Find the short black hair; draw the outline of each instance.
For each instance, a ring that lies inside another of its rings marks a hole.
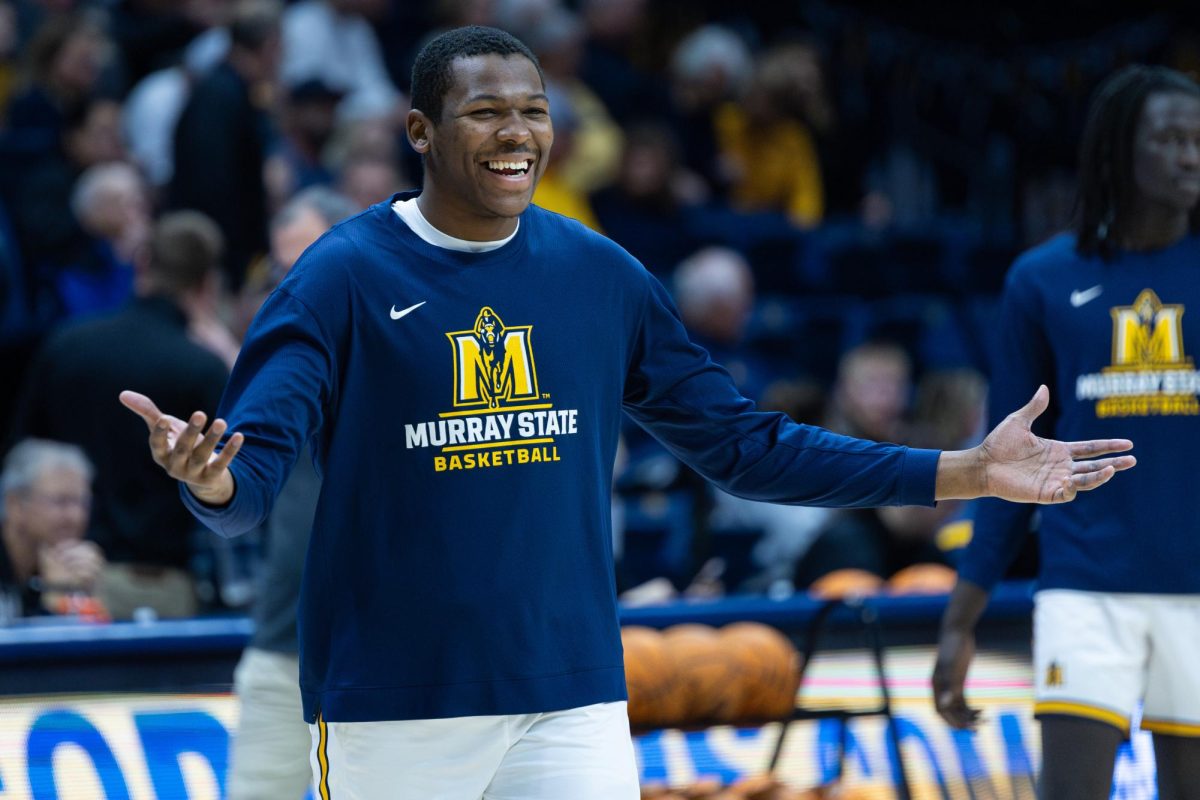
[[[1133,207],[1136,193],[1133,170],[1134,140],[1139,119],[1147,99],[1155,93],[1180,93],[1200,98],[1200,86],[1182,73],[1162,66],[1131,65],[1113,74],[1098,87],[1093,97],[1080,148],[1076,231],[1078,252],[1085,255],[1098,255],[1107,260],[1112,258],[1123,237],[1123,228]],[[1191,212],[1190,227],[1192,231],[1200,230],[1200,205]]]
[[[482,55],[521,56],[527,58],[535,67],[544,87],[545,78],[537,57],[523,42],[503,30],[482,26],[468,26],[450,30],[438,36],[426,44],[417,55],[412,72],[411,91],[411,107],[421,111],[435,123],[441,120],[445,97],[453,83],[451,64],[455,59]]]
[[[155,277],[157,286],[161,292],[170,296],[178,296],[187,291],[201,287],[209,274],[219,268],[224,251],[224,237],[215,222],[201,212],[192,210],[181,210],[165,214],[154,224],[149,245],[149,270]]]
[[[279,35],[282,22],[283,7],[279,0],[240,0],[234,7],[233,14],[228,26],[231,44],[257,53],[272,37]]]

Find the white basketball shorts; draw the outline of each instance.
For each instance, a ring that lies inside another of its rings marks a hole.
[[[1036,593],[1034,623],[1035,715],[1058,714],[1095,719],[1115,726],[1127,734],[1139,699],[1143,703],[1141,727],[1154,733],[1200,738],[1200,595],[1102,593],[1055,589]]]
[[[312,743],[311,758],[315,800],[598,800],[639,800],[639,784],[625,701],[552,712],[518,715],[462,717],[443,719],[371,722],[324,722],[311,725]]]

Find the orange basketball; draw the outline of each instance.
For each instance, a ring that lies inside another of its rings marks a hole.
[[[800,657],[790,640],[775,628],[758,623],[742,622],[726,626],[720,630],[721,645],[737,660],[740,695],[735,714],[737,720],[781,719],[790,717],[795,707],[796,695],[800,681]]]
[[[683,724],[712,721],[729,721],[733,718],[740,700],[737,694],[741,687],[736,679],[738,663],[722,646],[718,632],[713,627],[697,624],[681,624],[666,629],[662,634],[679,670],[680,678],[685,686],[686,704],[682,720]]]
[[[792,788],[768,775],[757,775],[740,780],[734,786],[746,800],[809,800],[808,794]]]
[[[815,581],[808,589],[808,594],[821,599],[843,599],[849,597],[863,597],[878,594],[884,583],[881,577],[864,570],[848,568],[831,571]]]
[[[921,563],[904,568],[890,578],[887,585],[890,592],[894,594],[922,595],[950,593],[958,578],[955,570],[945,565],[934,563]]]
[[[687,694],[673,658],[661,634],[653,629],[637,626],[622,627],[622,639],[626,680],[629,697],[628,708],[631,725],[638,727],[665,726],[678,723],[682,716],[687,702]]]

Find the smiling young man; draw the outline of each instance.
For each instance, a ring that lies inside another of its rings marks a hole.
[[[755,411],[704,351],[690,343],[664,289],[624,250],[578,223],[529,204],[554,139],[543,76],[526,46],[499,30],[475,27],[449,31],[425,46],[414,67],[408,140],[426,161],[423,190],[396,196],[335,227],[303,255],[253,323],[222,403],[222,414],[204,434],[204,414],[183,420],[161,413],[147,397],[124,392],[122,401],[146,420],[155,459],[183,484],[184,501],[205,524],[229,536],[262,520],[304,443],[310,441],[324,477],[308,552],[299,616],[303,713],[313,727],[315,791],[320,798],[543,800],[632,800],[639,795],[629,729],[612,560],[610,488],[621,413],[626,412],[726,491],[762,500],[842,506],[915,503],[985,494],[1059,503],[1133,465],[1131,456],[1074,461],[1131,447],[1124,439],[1068,444],[1033,438],[1028,427],[1046,403],[1044,389],[974,451],[938,453],[856,440]]]
[[[1035,711],[1041,721],[1043,760],[1041,796],[1052,800],[1106,800],[1110,795],[1115,755],[1141,702],[1141,727],[1153,733],[1161,799],[1200,799],[1200,517],[1196,511],[1200,477],[1189,461],[1200,445],[1200,375],[1193,360],[1200,349],[1200,325],[1184,311],[1200,302],[1200,86],[1169,69],[1134,66],[1115,74],[1097,90],[1080,150],[1080,215],[1076,229],[1024,254],[1013,267],[1005,289],[1002,334],[990,401],[999,409],[1043,383],[1052,387],[1052,411],[1038,421],[1038,433],[1072,439],[1129,432],[1143,450],[1139,470],[1109,491],[1041,512],[1039,538],[1042,560],[1034,623]],[[962,688],[973,649],[973,630],[993,585],[1003,574],[1029,529],[1034,507],[984,501],[977,511],[974,537],[959,568],[959,581],[945,615],[934,685],[939,713],[955,727],[973,727],[977,713],[967,707]]]

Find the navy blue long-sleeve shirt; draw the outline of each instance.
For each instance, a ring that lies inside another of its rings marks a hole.
[[[1200,237],[1190,236],[1167,249],[1121,253],[1111,263],[1076,253],[1074,236],[1061,235],[1019,257],[1007,278],[999,330],[999,349],[989,391],[994,424],[1009,410],[1023,406],[1042,382],[1052,390],[1050,408],[1035,424],[1034,432],[1067,441],[1101,438],[1127,438],[1134,442],[1139,465],[1118,475],[1098,491],[1082,493],[1071,503],[1040,508],[1039,542],[1041,557],[1040,587],[1110,592],[1200,593],[1200,519],[1194,504],[1200,493],[1200,474],[1190,462],[1200,443],[1200,375],[1192,361],[1200,346],[1200,322],[1185,315],[1185,308],[1200,307]],[[1029,529],[1034,506],[982,499],[975,510],[974,534],[959,566],[959,576],[990,589],[1003,575]]]
[[[511,242],[486,253],[464,253],[434,247],[415,235],[385,202],[334,228],[303,256],[254,321],[223,400],[221,413],[247,440],[232,466],[237,491],[227,507],[209,508],[183,493],[198,518],[220,533],[233,536],[262,521],[303,444],[311,438],[323,479],[305,570],[299,615],[302,695],[307,720],[355,721],[537,712],[626,698],[611,555],[610,486],[622,408],[663,442],[671,451],[729,492],[757,499],[836,506],[932,503],[938,453],[855,440],[755,410],[704,351],[690,343],[666,292],[635,260],[612,242],[567,218],[530,206]]]

